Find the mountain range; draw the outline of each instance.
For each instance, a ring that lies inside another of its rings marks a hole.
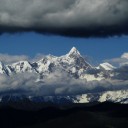
[[[0,62],[0,74],[3,75],[8,76],[8,77],[22,73],[22,74],[27,73],[37,74],[38,78],[35,82],[40,83],[51,74],[53,74],[58,71],[61,73],[66,73],[66,75],[76,80],[85,80],[88,82],[94,81],[111,80],[115,81],[116,80],[120,81],[127,80],[128,80],[128,73],[126,72],[128,69],[128,65],[123,65],[120,67],[115,67],[109,63],[107,62],[99,64],[99,66],[95,67],[90,64],[80,53],[74,46],[67,54],[62,56],[58,57],[51,55],[44,56],[42,59],[35,62],[23,61],[24,60],[10,64],[5,64],[2,62]],[[23,96],[1,95],[1,102],[3,102],[7,100],[12,100],[16,101],[25,99],[26,98],[31,101],[38,102],[43,102],[64,103],[86,103],[98,101],[99,102],[109,101],[123,103],[128,103],[128,90],[126,89],[122,89],[120,90],[110,91],[96,92],[84,94],[60,96],[43,96],[35,97],[30,95],[30,96],[25,97]]]

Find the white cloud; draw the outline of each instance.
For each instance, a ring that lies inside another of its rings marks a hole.
[[[0,75],[0,91],[1,93],[6,92],[11,92],[21,90],[21,95],[23,90],[24,93],[24,91],[28,91],[28,89],[30,93],[34,87],[34,81],[36,77],[36,76],[37,75],[33,74],[26,73],[22,74],[23,73],[15,75],[9,77],[9,76],[4,75]]]
[[[24,55],[14,55],[4,54],[0,54],[0,61],[1,61],[8,64],[22,60],[28,60],[30,58],[28,56]]]
[[[23,61],[27,60],[26,61],[34,62],[39,60],[43,58],[45,55],[43,54],[38,53],[37,55],[32,58],[26,55],[14,55],[4,54],[0,53],[0,61],[6,64],[9,64],[17,62],[22,60]]]
[[[128,59],[128,53],[123,53],[121,57],[121,58]]]
[[[112,64],[117,66],[121,66],[127,64],[128,64],[128,53],[123,53],[120,57],[116,58],[108,59],[104,60],[104,62],[108,62]]]
[[[70,77],[64,72],[60,72],[58,71],[54,73],[49,75],[48,77],[44,78],[43,82],[35,82],[38,76],[36,75],[38,74],[24,73],[14,75],[10,77],[4,75],[0,75],[0,94],[16,94],[20,95],[20,94],[37,96],[39,95],[43,96],[44,95],[73,95],[85,93],[94,92],[98,92],[110,90],[126,89],[127,88],[128,90],[128,80],[108,80],[94,81],[88,82],[85,80],[75,79],[71,77]]]

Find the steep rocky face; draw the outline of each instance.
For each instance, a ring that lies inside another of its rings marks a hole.
[[[70,50],[70,52],[65,56],[65,60],[66,58],[68,62],[71,62],[69,63],[75,66],[79,69],[83,68],[85,70],[89,68],[92,68],[92,66],[86,61],[85,60],[81,55],[79,51],[74,47]]]
[[[0,63],[0,74],[10,75],[8,74],[12,72],[11,71],[10,68],[1,62]]]

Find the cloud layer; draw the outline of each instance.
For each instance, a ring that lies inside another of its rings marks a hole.
[[[128,53],[126,52],[124,53],[119,57],[117,58],[108,59],[104,60],[104,62],[108,62],[116,66],[120,66],[119,67],[124,65],[128,65]]]
[[[82,80],[83,79],[75,79],[71,77],[68,76],[65,72],[61,72],[57,71],[49,75],[48,77],[44,78],[42,82],[34,82],[37,80],[38,76],[37,74],[27,73],[22,73],[14,75],[13,75],[10,77],[4,75],[0,75],[0,95],[13,94],[19,95],[36,96],[63,95],[74,95],[88,93],[93,93],[112,90],[113,91],[117,90],[128,89],[128,79],[122,80],[117,80],[119,79],[113,80],[109,80],[93,81],[87,82],[86,79]]]
[[[28,56],[24,55],[14,55],[4,54],[0,54],[0,61],[4,62],[2,63],[7,63],[8,64],[22,60],[28,60],[30,58]]]
[[[0,75],[0,95],[7,94],[30,95],[35,96],[42,95],[40,96],[49,95],[73,95],[85,93],[95,92],[108,91],[113,90],[128,89],[128,64],[127,53],[125,53],[119,58],[115,58],[117,59],[116,63],[120,63],[120,67],[114,70],[114,76],[111,80],[109,79],[104,79],[100,81],[96,80],[90,81],[85,80],[87,79],[76,79],[74,78],[65,71],[57,69],[46,77],[45,76],[41,82],[37,82],[37,79],[40,78],[40,75],[36,73],[28,73],[28,72],[13,74],[9,76],[5,75]],[[2,60],[6,63],[10,63],[24,59],[24,60],[28,60],[33,61],[37,60],[44,56],[45,55],[39,54],[33,58],[33,59],[29,57],[24,55],[21,56],[15,55],[16,56],[4,54],[0,54],[0,60]],[[86,73],[93,75],[97,75],[98,72],[99,74],[99,70],[93,70],[92,68],[92,71]],[[112,60],[107,60],[113,62],[116,60],[114,59],[110,59]]]
[[[127,10],[128,5],[128,1],[126,0],[71,0],[37,0],[5,0],[1,0],[0,3],[0,33],[9,32],[9,33],[25,31],[33,31],[45,34],[54,34],[67,36],[80,37],[102,37],[118,35],[128,34],[128,8]]]
[[[26,61],[25,60],[32,62],[34,62],[41,59],[45,56],[44,54],[40,54],[40,53],[36,55],[32,58],[26,55],[14,55],[4,54],[0,53],[0,61],[4,63],[5,64],[9,64],[17,62],[22,60]]]

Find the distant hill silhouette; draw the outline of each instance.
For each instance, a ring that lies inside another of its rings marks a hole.
[[[116,104],[108,102],[92,105],[82,104],[77,104],[68,106],[43,105],[45,106],[42,109],[38,110],[31,111],[19,109],[12,107],[12,105],[1,106],[0,111],[0,128],[128,128],[128,105]]]

